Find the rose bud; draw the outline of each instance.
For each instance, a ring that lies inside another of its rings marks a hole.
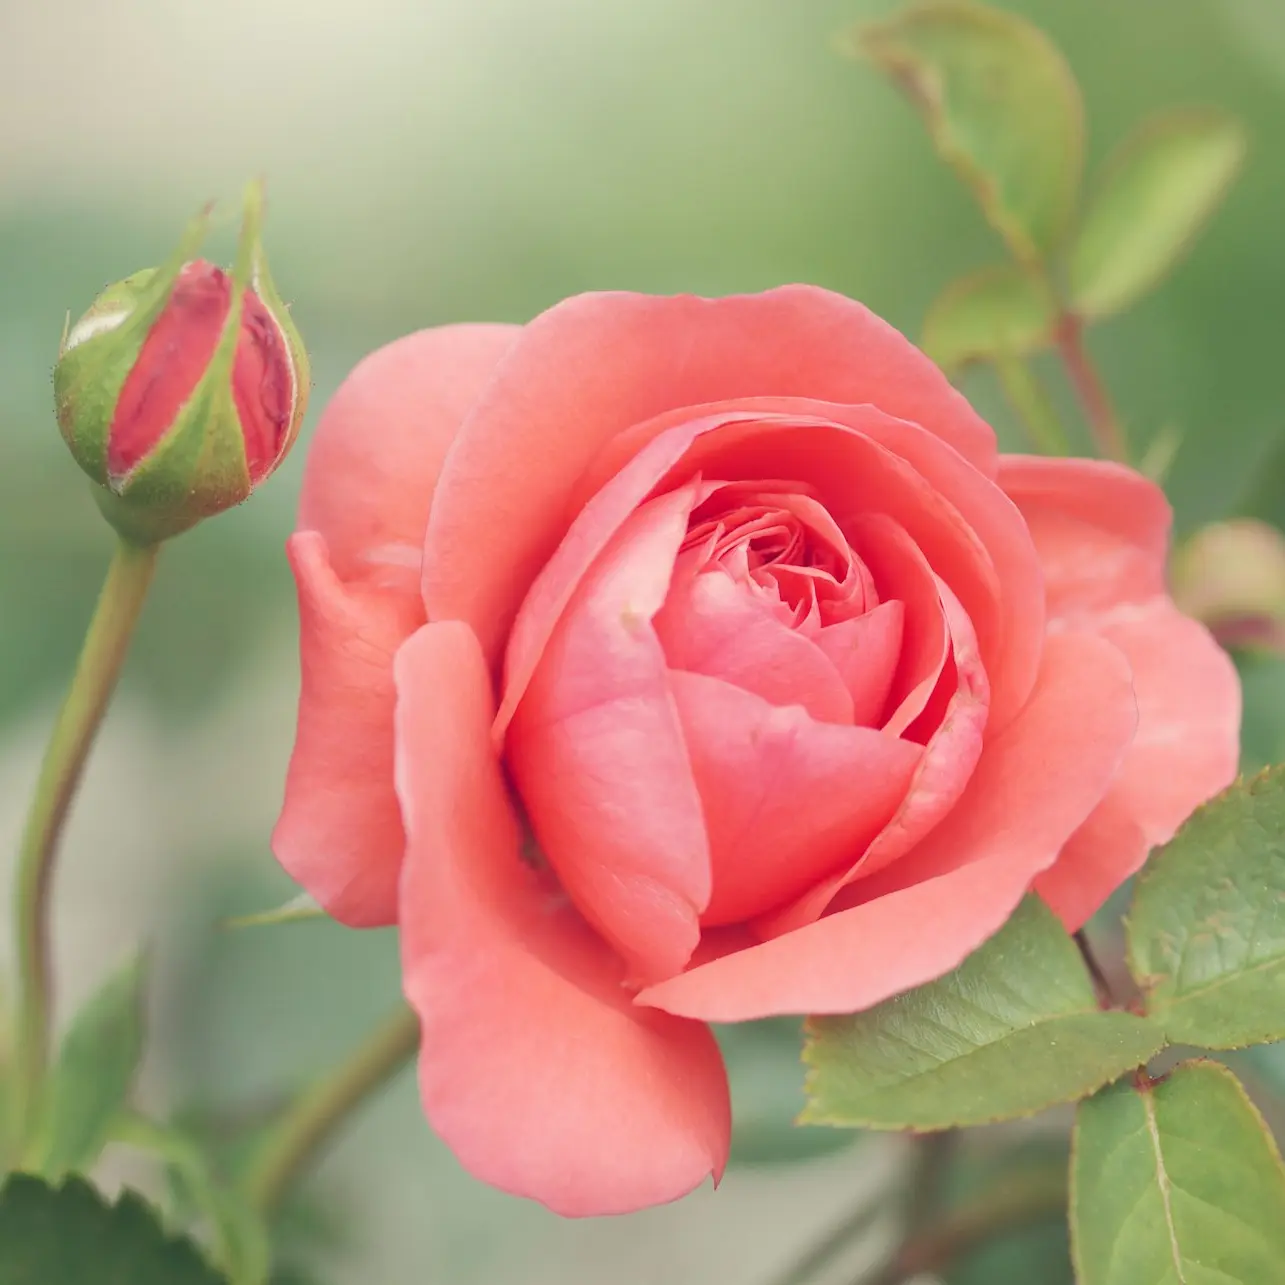
[[[1239,518],[1208,525],[1194,534],[1176,553],[1171,569],[1174,598],[1185,612],[1204,622],[1226,647],[1285,653],[1285,537],[1272,526],[1252,518]]]
[[[254,185],[247,193],[241,234],[232,273],[194,257],[206,232],[208,211],[194,221],[169,261],[159,268],[141,271],[106,289],[66,335],[54,374],[56,409],[63,436],[80,466],[96,482],[95,495],[107,519],[125,538],[145,544],[163,540],[243,501],[279,465],[298,433],[308,395],[308,367],[305,349],[271,280],[260,241],[262,195]]]

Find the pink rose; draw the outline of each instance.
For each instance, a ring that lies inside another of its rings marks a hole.
[[[399,924],[407,995],[422,1019],[421,1090],[428,1119],[474,1175],[570,1215],[627,1211],[679,1196],[724,1168],[730,1128],[726,1075],[707,1022],[859,1010],[946,972],[999,927],[1032,885],[1073,929],[1236,770],[1240,693],[1232,665],[1203,628],[1175,610],[1164,585],[1169,509],[1157,486],[1123,467],[1088,460],[997,456],[994,435],[924,355],[856,302],[798,285],[726,300],[606,294],[573,297],[524,326],[452,326],[408,336],[364,360],[332,400],[313,440],[291,557],[301,598],[303,688],[296,746],[274,847],[282,863],[336,917],[351,925]]]

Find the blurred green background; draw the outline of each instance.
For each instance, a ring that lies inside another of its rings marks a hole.
[[[0,846],[11,851],[41,742],[109,553],[109,539],[51,420],[49,373],[66,312],[79,313],[106,282],[165,257],[183,221],[212,194],[234,199],[248,175],[267,175],[271,205],[267,242],[276,278],[314,355],[315,412],[362,353],[412,328],[461,319],[523,320],[567,294],[599,287],[720,294],[808,280],[854,295],[914,336],[929,302],[946,281],[1004,253],[904,102],[872,72],[836,57],[829,40],[842,26],[896,7],[873,0],[279,0],[0,0]],[[219,916],[274,904],[291,893],[267,846],[293,732],[295,671],[292,587],[283,558],[309,429],[300,448],[252,504],[185,537],[167,552],[122,691],[72,827],[60,882],[58,952],[69,1005],[140,935],[156,943],[162,964],[146,1090],[159,1103],[224,1103],[292,1084],[334,1057],[396,1001],[395,942],[318,923],[227,935],[212,928]],[[1253,138],[1248,169],[1189,261],[1144,304],[1090,336],[1137,443],[1172,426],[1183,434],[1168,484],[1182,529],[1234,510],[1285,522],[1285,147],[1285,5],[1271,0],[1013,0],[1063,46],[1088,98],[1091,164],[1143,113],[1176,102],[1215,102],[1242,115]],[[339,1235],[325,1282],[763,1281],[884,1172],[889,1149],[867,1145],[791,1164],[738,1166],[720,1194],[629,1219],[570,1224],[475,1185],[427,1133],[407,1076],[332,1153],[316,1185]],[[733,1064],[745,1157],[777,1152],[800,1079],[788,1042],[769,1031]],[[1258,661],[1247,669],[1246,761],[1285,759],[1285,665]],[[1014,444],[1008,413],[985,376],[965,389]]]

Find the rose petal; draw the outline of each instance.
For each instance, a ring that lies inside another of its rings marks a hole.
[[[487,668],[476,640],[462,624],[427,625],[397,656],[397,779],[407,824],[408,848],[402,887],[401,936],[406,994],[422,1020],[420,1088],[428,1119],[468,1170],[482,1180],[571,1216],[623,1213],[680,1197],[726,1166],[731,1111],[722,1060],[708,1028],[630,1005],[619,962],[545,881],[518,857],[519,835],[488,732],[494,709]]]
[[[1166,596],[1139,605],[1124,606],[1094,620],[1094,631],[1119,648],[1132,665],[1140,725],[1121,770],[1106,799],[1069,841],[1056,864],[1035,885],[1070,930],[1078,929],[1128,876],[1141,867],[1151,847],[1169,840],[1194,809],[1233,782],[1239,761],[1240,683],[1232,661],[1203,626],[1180,613]]]
[[[344,581],[364,580],[418,595],[424,532],[437,475],[455,433],[498,361],[521,331],[516,325],[446,325],[411,334],[373,352],[353,370],[327,404],[309,446],[300,502],[299,528],[319,530],[326,538],[335,571]]]
[[[693,484],[657,498],[635,511],[577,590],[544,654],[508,731],[506,756],[538,841],[577,906],[624,956],[638,975],[652,980],[683,968],[699,938],[698,919],[710,896],[709,853],[701,807],[667,677],[666,659],[650,622],[663,603],[691,509],[700,500],[700,487]]]
[[[813,882],[860,850],[891,816],[908,785],[922,749],[875,730],[816,722],[799,705],[781,708],[715,677],[674,671],[670,679],[708,829],[714,890],[700,922],[719,926],[747,919],[799,894]]]
[[[721,569],[714,568],[673,586],[653,623],[669,667],[718,678],[760,696],[772,705],[799,705],[820,722],[852,724],[854,703],[837,668],[820,648],[778,618]]]
[[[918,426],[897,421],[871,406],[818,406],[801,399],[760,399],[753,404],[760,417],[699,435],[683,458],[682,467],[726,479],[757,477],[772,469],[807,482],[843,528],[860,515],[882,512],[900,524],[923,552],[934,573],[958,595],[973,624],[992,685],[991,708],[996,730],[1001,729],[1029,695],[1041,652],[1045,627],[1042,570],[1022,516],[1004,493],[958,455]]]
[[[325,539],[315,531],[294,534],[287,547],[299,594],[302,681],[296,741],[287,776],[283,809],[272,837],[272,849],[283,866],[334,917],[354,927],[395,923],[397,883],[403,848],[402,823],[393,786],[393,653],[422,622],[419,602],[363,586],[344,586],[330,567]]]
[[[847,422],[730,410],[678,423],[652,438],[587,500],[564,540],[537,577],[514,627],[505,666],[505,690],[495,733],[500,736],[572,591],[621,522],[651,491],[684,483],[694,472],[725,479],[758,481],[784,468],[827,503],[842,528],[857,528],[872,513],[885,513],[905,529],[931,565],[960,597],[980,637],[984,660],[998,662],[1012,621],[1005,613],[1025,614],[1039,623],[1039,610],[1002,602],[994,565],[974,531],[947,499],[907,463],[854,426],[866,423],[876,427],[887,417],[870,407],[829,407]],[[1010,698],[1025,681],[1018,675],[1004,687]],[[997,503],[1009,505],[1002,493],[994,490]]]
[[[863,615],[827,626],[820,631],[813,640],[818,650],[831,661],[848,691],[852,704],[851,721],[858,726],[878,727],[888,704],[893,682],[901,657],[906,611],[903,601],[889,600]]]
[[[943,677],[941,689],[950,692],[942,719],[927,743],[896,814],[845,869],[813,885],[791,906],[756,921],[754,927],[764,938],[793,930],[818,918],[842,889],[872,875],[902,858],[949,815],[966,789],[982,753],[989,706],[989,685],[969,620],[950,590],[938,583],[938,594],[949,629],[951,658],[950,671]]]
[[[872,403],[936,432],[988,474],[995,470],[994,436],[934,365],[898,333],[853,301],[811,286],[789,286],[758,295],[711,300],[619,294],[583,295],[558,305],[526,326],[450,452],[430,520],[424,560],[424,596],[430,619],[462,618],[475,626],[489,657],[497,659],[524,593],[563,537],[570,498],[584,469],[614,435],[673,408],[758,395],[803,396],[835,402]]]
[[[1118,603],[1143,601],[1163,592],[1171,512],[1162,490],[1154,483],[1120,464],[1085,459],[1003,456],[1000,468],[1000,485],[1016,503],[1028,525],[1044,571],[1050,620],[1062,620],[1112,607]]]
[[[967,791],[949,817],[912,853],[859,886],[868,900],[746,950],[725,956],[642,991],[637,1000],[675,1014],[712,1021],[737,1021],[788,1013],[844,1013],[858,1011],[948,971],[1001,926],[1037,874],[1051,864],[1067,838],[1099,802],[1110,783],[1137,725],[1128,665],[1106,641],[1079,634],[1049,639],[1036,688],[1024,709],[1001,735],[988,743]]]

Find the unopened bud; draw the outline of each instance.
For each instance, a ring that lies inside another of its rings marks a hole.
[[[1183,611],[1205,623],[1226,647],[1285,652],[1285,535],[1264,522],[1246,518],[1214,523],[1199,530],[1177,550],[1171,569],[1172,595]]]
[[[58,422],[74,457],[97,485],[95,494],[107,519],[127,538],[147,544],[176,535],[209,516],[242,502],[280,463],[297,435],[310,388],[304,347],[271,281],[260,241],[263,197],[256,185],[248,191],[235,264],[230,273],[194,256],[206,234],[208,211],[193,222],[170,261],[160,268],[141,271],[106,289],[67,334],[53,375]]]

